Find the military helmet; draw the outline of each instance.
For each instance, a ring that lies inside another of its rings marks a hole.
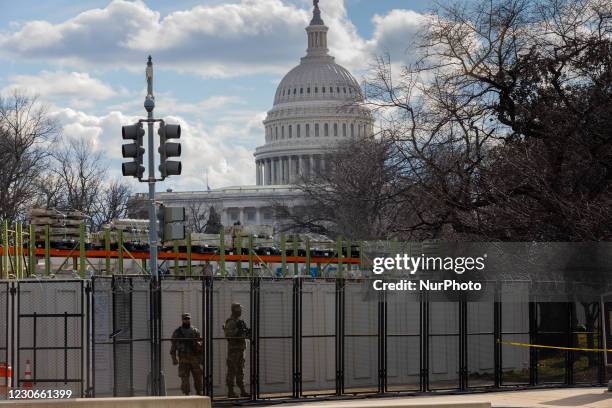
[[[182,314],[182,318],[183,320],[187,319],[191,319],[191,317],[190,313],[184,313]]]
[[[232,310],[237,309],[241,309],[241,304],[237,302],[232,302],[231,307]]]

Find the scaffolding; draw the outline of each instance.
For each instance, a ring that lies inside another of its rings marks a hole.
[[[363,242],[353,243],[340,237],[334,241],[315,241],[295,235],[281,233],[278,240],[263,240],[252,235],[246,236],[236,235],[228,243],[223,230],[208,244],[192,244],[192,232],[187,232],[185,240],[168,242],[159,249],[158,259],[172,274],[189,276],[210,273],[209,269],[212,264],[216,265],[217,275],[224,277],[233,275],[227,263],[233,263],[235,276],[256,276],[264,271],[266,275],[281,277],[303,275],[315,277],[332,275],[339,277],[353,269],[364,270]],[[148,244],[133,239],[122,230],[114,231],[107,229],[95,235],[87,233],[84,222],[72,228],[79,232],[74,238],[57,239],[52,226],[17,223],[10,225],[5,220],[2,230],[2,244],[0,248],[0,279],[19,279],[31,277],[50,276],[69,271],[81,278],[97,275],[124,274],[126,261],[141,274],[148,274],[147,263],[149,256]],[[200,266],[201,272],[196,272],[194,266]]]

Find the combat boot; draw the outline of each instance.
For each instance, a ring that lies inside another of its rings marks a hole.
[[[250,397],[250,394],[246,392],[243,386],[240,386],[240,397],[244,398],[246,397]]]
[[[233,387],[229,386],[228,387],[228,395],[227,393],[228,398],[238,398],[238,395],[234,393]]]

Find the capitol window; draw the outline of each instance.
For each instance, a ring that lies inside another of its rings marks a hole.
[[[292,138],[292,125],[289,125],[288,130],[288,138]]]
[[[319,135],[319,124],[315,124],[315,137],[318,137]]]
[[[333,130],[334,128],[333,132],[335,137],[339,136],[338,135],[338,124],[336,123],[334,123]]]
[[[306,129],[305,128],[306,135],[304,136],[309,137],[310,137],[310,125],[308,124],[305,125]]]
[[[278,140],[278,128],[276,125],[275,130],[275,140]]]
[[[354,125],[355,124],[351,123],[350,128],[350,136],[353,137],[354,137]]]
[[[295,96],[297,92],[296,88],[294,88],[293,93]]]
[[[326,122],[324,125],[324,135],[325,137],[329,136],[329,126]]]
[[[333,87],[330,87],[329,90],[330,93],[333,93]]]
[[[340,93],[340,89],[338,86],[336,89],[337,94],[338,93]]]
[[[322,87],[322,93],[325,93],[326,92],[326,88],[324,87]]]
[[[342,128],[342,133],[343,137],[346,137],[347,136],[347,132],[346,123],[343,123]]]
[[[303,94],[303,88],[300,88],[300,94]]]
[[[310,94],[310,87],[307,88],[307,93]]]
[[[284,139],[285,137],[285,131],[284,131],[285,129],[283,125],[281,128],[281,139]]]
[[[301,134],[300,136],[301,131],[300,133],[301,128],[300,124],[297,124],[296,134],[297,138],[300,138]]]
[[[315,87],[315,93],[318,93],[318,87]]]

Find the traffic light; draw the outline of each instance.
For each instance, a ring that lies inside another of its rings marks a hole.
[[[122,156],[125,158],[133,158],[131,162],[122,163],[122,172],[123,176],[130,176],[138,178],[142,177],[144,172],[143,161],[143,157],[145,150],[143,147],[143,137],[145,133],[142,123],[136,123],[138,124],[123,126],[122,129],[122,136],[123,140],[132,140],[135,142],[122,145]]]
[[[160,145],[158,151],[160,154],[160,165],[158,167],[163,179],[168,176],[181,174],[182,165],[180,161],[167,160],[170,157],[179,157],[181,154],[181,147],[180,143],[171,142],[167,142],[168,139],[180,139],[181,130],[180,125],[170,124],[166,124],[162,122],[159,128],[158,133],[160,137]]]
[[[159,227],[160,235],[160,239],[162,242],[176,240],[181,240],[185,239],[185,207],[168,207],[162,204],[159,209],[158,214]]]

